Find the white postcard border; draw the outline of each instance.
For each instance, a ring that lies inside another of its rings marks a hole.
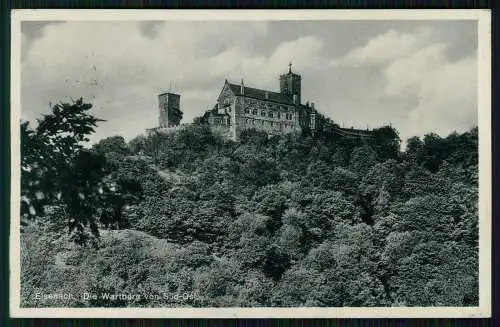
[[[11,21],[11,195],[10,262],[10,316],[18,318],[153,318],[362,318],[477,318],[491,316],[491,224],[492,220],[491,203],[492,199],[491,186],[492,171],[491,160],[491,10],[298,10],[123,10],[69,10],[63,9],[37,10],[23,9],[12,11]],[[377,308],[180,308],[20,308],[20,218],[13,213],[20,213],[20,128],[21,96],[20,92],[21,48],[21,21],[109,21],[111,20],[167,20],[190,21],[222,20],[229,21],[303,20],[478,20],[478,108],[479,142],[479,278],[479,307],[409,307]]]

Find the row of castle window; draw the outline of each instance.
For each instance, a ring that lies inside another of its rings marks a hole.
[[[290,107],[279,105],[274,105],[269,103],[263,102],[262,102],[251,101],[246,103],[255,106],[259,106],[265,108],[269,110],[272,109],[284,111],[288,111]],[[229,99],[225,99],[222,106],[226,111],[230,113],[232,111],[231,108],[231,100]],[[293,119],[293,115],[291,114],[286,113],[285,116],[286,119],[291,120]],[[258,114],[258,110],[253,108],[252,112],[253,116]],[[269,111],[269,118],[273,118],[274,115],[272,111]],[[261,116],[265,117],[266,115],[266,111],[262,110],[261,112]],[[245,108],[245,113],[249,114],[250,113],[250,109],[249,108]],[[276,113],[276,118],[279,118],[279,113]]]
[[[245,121],[247,125],[253,124],[254,125],[260,125],[264,126],[267,125],[273,127],[279,127],[280,123],[279,122],[267,121],[260,120],[246,119],[246,121]],[[285,129],[294,127],[293,126],[293,124],[283,124],[283,125]]]
[[[263,110],[261,111],[260,112],[260,116],[264,117],[275,118],[280,118],[280,114],[278,113],[274,113],[271,111],[267,112]],[[256,109],[250,110],[250,108],[245,108],[244,112],[246,113],[244,114],[248,114],[252,113],[254,115],[258,115],[258,110]],[[282,117],[288,120],[292,120],[294,115],[287,113]]]
[[[272,110],[277,110],[288,111],[290,108],[288,106],[275,104],[273,103],[255,100],[249,99],[240,99],[241,103],[246,103],[244,104],[249,105],[257,107],[265,108],[269,110],[274,109]]]

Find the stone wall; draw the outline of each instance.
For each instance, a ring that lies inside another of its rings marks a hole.
[[[159,108],[160,112],[159,119],[159,127],[168,127],[175,126],[179,125],[183,115],[182,111],[180,109],[180,95],[170,93],[159,94]]]
[[[248,98],[242,96],[238,96],[235,102],[235,124],[237,129],[236,134],[237,138],[243,129],[253,129],[262,130],[272,135],[279,134],[283,134],[296,131],[300,131],[300,127],[298,121],[298,116],[296,108],[291,105],[282,104],[266,101]]]

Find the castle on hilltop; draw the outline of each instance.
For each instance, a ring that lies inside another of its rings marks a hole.
[[[292,72],[291,62],[287,73],[281,75],[279,79],[280,88],[278,92],[245,86],[243,79],[240,84],[231,83],[226,80],[220,92],[215,105],[200,118],[200,122],[209,125],[211,129],[234,140],[238,140],[242,130],[253,129],[264,131],[269,135],[280,135],[292,132],[299,132],[308,131],[313,135],[318,132],[328,130],[346,137],[364,138],[372,136],[368,130],[343,129],[328,118],[318,112],[314,103],[308,103],[302,104],[301,89],[301,75]],[[160,111],[159,126],[156,130],[167,130],[179,126],[182,115],[180,108],[180,95],[172,93],[164,93],[159,95],[159,107]]]

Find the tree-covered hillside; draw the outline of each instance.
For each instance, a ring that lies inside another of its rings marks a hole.
[[[405,151],[401,151],[397,131],[390,127],[377,128],[369,140],[346,139],[333,134],[271,136],[252,130],[244,132],[238,143],[213,134],[205,125],[193,125],[174,133],[140,136],[127,143],[119,136],[103,139],[89,150],[80,145],[98,122],[87,111],[91,107],[79,102],[59,105],[34,130],[23,124],[22,181],[23,209],[21,277],[23,306],[141,306],[150,307],[183,306],[474,306],[478,305],[478,140],[477,127],[464,134],[454,133],[444,138],[434,134],[408,139]],[[36,293],[52,294],[71,293],[74,297],[63,299],[37,297]],[[104,299],[101,294],[129,294],[128,298]],[[97,294],[97,299],[82,297],[84,293]]]

